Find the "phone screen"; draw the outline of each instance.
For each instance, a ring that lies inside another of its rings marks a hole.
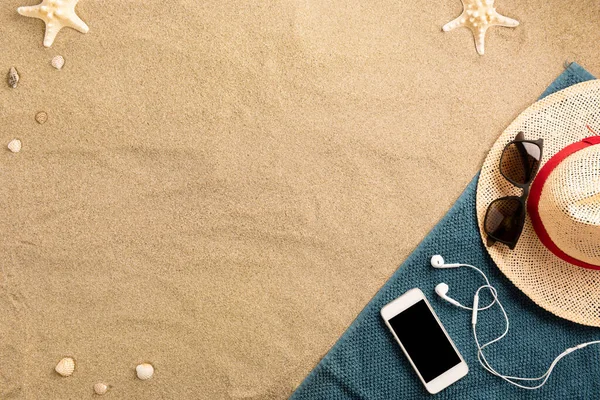
[[[389,320],[390,325],[426,383],[434,379],[461,362],[461,360],[449,340],[424,300],[420,300],[416,303]]]

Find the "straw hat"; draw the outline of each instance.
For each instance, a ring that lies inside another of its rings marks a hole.
[[[499,268],[515,285],[540,306],[560,317],[585,325],[600,326],[600,136],[595,136],[590,128],[600,133],[600,79],[574,85],[547,97],[531,106],[515,119],[494,144],[483,165],[478,183],[476,203],[478,221],[483,241],[488,241],[482,225],[489,203],[498,198],[511,195],[520,196],[523,191],[506,180],[499,172],[500,157],[504,148],[521,130],[527,140],[543,139],[543,151],[539,171],[532,184],[527,203],[528,212],[521,236],[513,251],[499,242],[489,247],[488,252]]]

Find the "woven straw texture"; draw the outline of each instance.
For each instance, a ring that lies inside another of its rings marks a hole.
[[[600,265],[600,146],[595,145],[576,152],[567,158],[554,170],[545,184],[539,204],[538,209],[543,218],[544,226],[556,245],[566,253],[580,260],[596,265]]]
[[[484,371],[477,363],[476,348],[472,337],[469,313],[448,304],[434,295],[434,286],[441,281],[449,284],[451,296],[464,304],[470,304],[474,290],[483,283],[481,277],[470,269],[435,270],[428,264],[432,254],[442,254],[447,262],[466,262],[481,267],[498,290],[511,322],[511,328],[506,338],[491,347],[488,354],[495,367],[506,374],[525,376],[539,376],[546,370],[553,359],[566,348],[598,337],[598,329],[575,324],[556,317],[538,307],[508,281],[490,259],[480,238],[475,211],[476,176],[454,206],[382,288],[291,397],[292,400],[331,400],[354,399],[386,400],[432,398],[425,390],[379,316],[381,307],[411,288],[420,287],[424,292],[470,367],[470,372],[465,378],[436,395],[435,399],[587,399],[600,398],[600,382],[596,378],[600,369],[600,360],[596,348],[588,348],[569,356],[559,363],[547,384],[538,391],[525,391],[514,387]],[[503,329],[500,311],[494,308],[479,315],[478,330],[482,341],[497,336]],[[551,87],[556,90],[592,77],[577,65],[572,65]]]
[[[497,198],[509,195],[520,195],[522,190],[512,185],[500,174],[499,165],[503,148],[522,130],[526,139],[544,138],[542,165],[563,148],[592,135],[585,125],[600,128],[600,80],[593,80],[575,85],[546,97],[531,106],[518,116],[502,134],[489,152],[481,171],[477,192],[477,214],[483,240],[487,236],[483,232],[483,222],[488,205]],[[527,216],[521,238],[513,251],[500,243],[488,248],[489,253],[500,269],[509,279],[538,305],[559,316],[585,325],[600,326],[600,271],[586,269],[572,265],[555,256],[540,242]],[[553,171],[545,185],[539,207],[539,213],[553,241],[566,253],[581,260],[600,265],[600,162],[600,146],[596,145],[573,154],[566,159]]]

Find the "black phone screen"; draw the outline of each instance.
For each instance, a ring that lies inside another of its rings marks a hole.
[[[424,380],[428,382],[434,379],[461,362],[461,360],[444,332],[424,300],[420,300],[388,321]]]

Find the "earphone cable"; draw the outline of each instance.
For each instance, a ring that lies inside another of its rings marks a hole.
[[[474,266],[467,264],[458,264],[461,266],[467,267],[471,268],[475,270],[480,274],[481,274],[484,279],[486,283],[486,285],[481,286],[483,287],[488,287],[492,288],[495,293],[495,288],[492,287],[486,275],[478,268]],[[493,296],[493,299],[490,304],[486,305],[485,307],[479,308],[478,307],[478,311],[480,311],[488,309],[494,305],[494,303],[498,301],[497,296]],[[461,303],[457,302],[457,306],[466,310],[473,311],[473,308],[466,306],[462,305]]]
[[[505,337],[509,330],[509,320],[505,310],[498,298],[496,289],[492,286],[488,284],[480,287],[476,292],[477,296],[481,290],[487,288],[500,308],[505,319],[506,325],[504,332],[496,338],[482,345],[480,345],[477,335],[476,328],[476,323],[472,325],[473,333],[478,351],[478,360],[484,369],[496,376],[518,387],[529,390],[534,390],[543,386],[549,378],[554,368],[561,359],[571,353],[592,344],[600,344],[600,340],[588,342],[579,345],[566,350],[555,358],[545,373],[538,377],[532,378],[517,377],[502,375],[492,367],[483,352],[483,349]],[[525,386],[513,381],[538,381],[542,379],[544,380],[536,386]],[[484,309],[478,309],[479,312]]]
[[[443,294],[437,293],[445,300],[461,308],[472,311],[472,326],[474,339],[477,347],[477,358],[482,367],[490,373],[499,377],[509,383],[522,389],[533,390],[540,388],[547,382],[554,368],[560,360],[569,354],[593,344],[600,344],[600,340],[583,343],[565,350],[554,359],[545,373],[538,377],[532,378],[517,377],[502,375],[491,366],[483,351],[487,347],[497,342],[506,336],[509,330],[510,325],[508,316],[498,297],[498,292],[490,283],[484,272],[478,268],[474,266],[466,264],[447,264],[446,268],[451,268],[465,266],[473,269],[483,276],[486,283],[478,288],[475,293],[473,303],[474,308],[465,306]],[[503,333],[499,336],[481,345],[477,336],[476,323],[477,325],[477,313],[489,308],[496,303],[497,303],[505,319],[505,328]],[[478,308],[479,294],[482,289],[488,289],[493,299],[486,307]],[[441,256],[437,255],[432,257],[432,266],[436,268],[444,268],[444,262]],[[543,381],[534,386],[526,386],[514,381],[539,381]],[[448,288],[444,283],[446,292]]]

